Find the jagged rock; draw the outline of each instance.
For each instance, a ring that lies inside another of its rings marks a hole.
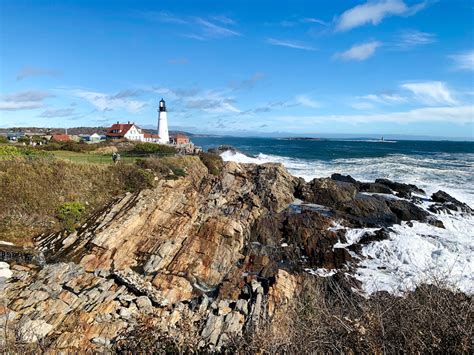
[[[360,183],[359,187],[360,191],[367,192],[376,193],[389,194],[393,194],[393,193],[392,189],[387,186],[383,184],[377,183]]]
[[[358,182],[353,178],[349,175],[345,176],[338,173],[336,173],[331,175],[331,179],[337,181],[345,182],[348,183],[357,184]]]
[[[269,291],[268,304],[268,313],[271,318],[277,312],[285,313],[286,307],[290,302],[294,296],[297,291],[298,283],[297,278],[293,275],[289,274],[287,271],[280,269],[276,275],[275,282],[272,286]]]
[[[144,312],[148,312],[153,309],[152,302],[147,296],[139,296],[135,301],[136,304],[139,310]]]
[[[416,193],[424,195],[425,194],[424,190],[423,190],[412,184],[406,184],[402,183],[394,182],[388,179],[376,179],[374,183],[384,185],[386,186],[392,190],[397,192],[397,196],[404,198],[410,198],[412,194],[412,193]]]
[[[216,345],[221,334],[223,325],[223,316],[222,316],[211,314],[207,320],[206,324],[201,334],[201,335],[209,344]]]
[[[329,179],[313,179],[312,181],[304,185],[300,185],[295,193],[296,197],[300,198],[304,201],[330,207],[335,207],[341,203],[351,201],[356,195],[358,190],[354,184],[346,182],[336,181]]]
[[[27,343],[31,343],[36,342],[41,339],[45,337],[53,328],[53,326],[40,319],[33,320],[28,320],[21,324],[18,331],[18,335],[23,342]]]
[[[365,185],[348,176],[334,175],[329,179],[315,179],[309,183],[293,177],[279,164],[248,165],[226,162],[217,176],[211,175],[198,158],[190,158],[187,175],[175,180],[159,180],[155,188],[123,196],[96,212],[74,234],[64,231],[41,236],[37,241],[39,250],[45,254],[48,264],[40,267],[32,265],[22,269],[12,265],[13,278],[0,287],[0,299],[5,301],[5,308],[0,313],[11,315],[13,323],[28,319],[44,327],[41,336],[50,336],[51,349],[91,351],[112,345],[121,334],[135,325],[135,318],[145,314],[154,328],[163,331],[177,341],[181,341],[188,330],[202,337],[197,339],[203,351],[224,349],[233,336],[259,327],[264,319],[284,319],[285,308],[297,293],[303,267],[342,268],[352,258],[348,250],[334,246],[339,242],[345,243],[344,229],[334,229],[335,222],[346,227],[381,227],[407,220],[438,223],[411,202],[386,196],[360,193],[361,190],[388,193],[392,190],[406,194],[417,192],[414,186],[381,181]],[[388,232],[379,230],[376,234],[363,236],[358,245],[384,239]],[[287,208],[296,198],[304,200],[300,208]],[[357,285],[347,283],[347,290]],[[340,283],[347,279],[341,276]]]
[[[472,214],[473,210],[466,204],[461,202],[442,190],[440,190],[434,193],[433,193],[431,197],[432,201],[437,203],[430,206],[429,209],[432,212],[437,213],[441,212],[450,213],[450,211],[457,211]]]
[[[124,285],[132,291],[138,294],[146,296],[150,300],[157,305],[162,306],[166,306],[169,302],[150,282],[145,280],[142,276],[135,272],[130,269],[125,269],[125,270],[113,272],[113,275],[117,282]]]

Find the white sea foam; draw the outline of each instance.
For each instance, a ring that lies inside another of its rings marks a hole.
[[[386,290],[395,294],[410,289],[423,282],[431,282],[440,278],[467,293],[474,295],[474,217],[456,213],[436,215],[437,219],[441,220],[446,228],[442,229],[423,223],[413,222],[412,226],[406,223],[394,226],[389,239],[369,244],[362,249],[362,254],[366,257],[361,262],[354,276],[362,281],[364,292],[371,293],[378,290]],[[308,181],[316,177],[327,177],[334,173],[350,175],[359,181],[373,181],[377,178],[387,178],[395,181],[414,184],[425,190],[428,196],[439,190],[443,190],[474,208],[474,154],[453,154],[443,153],[435,155],[390,155],[385,157],[338,159],[328,161],[299,159],[263,154],[253,157],[228,151],[222,154],[223,159],[246,163],[262,164],[268,162],[282,163],[293,175],[301,177]],[[364,233],[375,229],[351,229],[346,233],[347,243],[336,246],[346,246],[358,241]],[[426,201],[423,206],[425,210],[430,204]],[[325,274],[320,269],[316,274]]]

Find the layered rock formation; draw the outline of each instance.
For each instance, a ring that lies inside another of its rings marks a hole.
[[[383,228],[408,220],[417,220],[440,225],[434,217],[410,201],[413,193],[422,193],[416,187],[383,180],[370,184],[358,182],[349,177],[335,176],[330,179],[316,179],[307,183],[290,175],[280,164],[244,165],[228,162],[217,177],[209,173],[196,157],[196,163],[188,168],[186,177],[175,180],[160,180],[155,188],[120,198],[92,216],[73,233],[65,232],[39,236],[37,240],[37,251],[44,254],[46,265],[18,263],[12,265],[13,277],[0,288],[0,326],[9,329],[1,337],[15,337],[24,342],[40,341],[51,349],[104,349],[116,344],[143,316],[151,320],[153,327],[180,341],[192,333],[202,349],[223,349],[230,339],[258,326],[263,319],[278,319],[297,291],[301,273],[308,267],[345,268],[356,262],[348,249],[333,247],[336,243],[345,241],[344,230],[332,230],[335,221],[348,227],[378,227],[380,232],[362,239],[359,243],[368,243],[388,237]],[[293,204],[299,198],[303,203]],[[366,192],[383,192],[374,195]]]

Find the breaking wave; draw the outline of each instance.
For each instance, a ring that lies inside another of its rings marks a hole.
[[[427,224],[416,222],[392,226],[390,239],[373,243],[364,247],[362,253],[366,258],[360,262],[354,276],[362,282],[364,291],[370,293],[381,290],[397,293],[412,289],[422,282],[431,282],[437,279],[443,279],[462,291],[474,295],[474,217],[456,213],[436,215],[446,228],[442,229]],[[387,178],[395,181],[414,184],[425,190],[428,196],[439,190],[444,190],[459,200],[474,207],[474,153],[442,153],[430,155],[413,155],[395,154],[382,157],[374,157],[325,160],[309,160],[260,153],[253,157],[237,152],[226,151],[221,155],[223,159],[239,162],[260,164],[270,162],[282,163],[292,174],[308,181],[317,177],[327,177],[334,173],[349,175],[360,181],[373,181],[377,178]],[[347,231],[347,238],[355,243],[366,230],[356,229]],[[426,208],[430,205],[426,201],[422,207]]]

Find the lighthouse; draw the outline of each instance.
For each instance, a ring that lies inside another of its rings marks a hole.
[[[167,115],[165,102],[162,97],[159,103],[158,116],[158,128],[159,142],[165,144],[169,143],[169,136],[167,119]]]

